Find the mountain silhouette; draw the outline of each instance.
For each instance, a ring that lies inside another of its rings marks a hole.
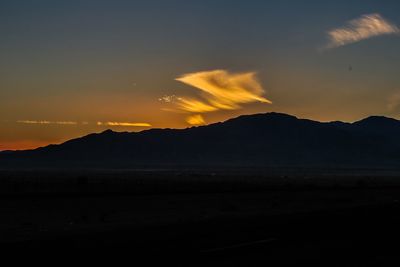
[[[224,167],[255,166],[259,167],[278,166],[301,166],[396,167],[400,161],[400,143],[396,141],[400,133],[400,121],[390,118],[374,116],[353,123],[335,122],[321,122],[297,118],[290,115],[278,113],[267,113],[265,114],[245,115],[222,122],[209,125],[184,129],[152,129],[139,132],[116,132],[109,130],[71,140],[59,145],[52,145],[32,150],[7,152],[0,153],[0,167],[63,167],[67,168],[84,167],[124,168],[147,167],[155,168],[185,166],[213,166]]]

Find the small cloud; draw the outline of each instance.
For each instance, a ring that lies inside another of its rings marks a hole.
[[[151,127],[152,125],[148,123],[144,123],[140,122],[141,123],[131,122],[97,122],[97,125],[100,126],[112,126],[129,127]]]
[[[180,99],[174,95],[165,95],[158,99],[160,102],[171,103],[175,102],[175,101]]]
[[[328,32],[329,43],[326,48],[334,48],[354,43],[374,37],[381,36],[381,35],[398,34],[400,33],[399,27],[391,23],[385,19],[379,14],[367,14],[369,15],[364,15],[359,18],[349,21],[346,26],[339,28],[334,29]]]
[[[198,114],[194,114],[196,115],[190,115],[190,116],[186,118],[186,122],[190,124],[191,125],[202,125],[206,124],[206,123],[202,115]]]

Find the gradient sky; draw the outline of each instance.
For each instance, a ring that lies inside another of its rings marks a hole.
[[[394,30],[400,23],[400,4],[398,0],[322,1],[280,1],[168,0],[140,0],[76,1],[39,0],[35,1],[1,0],[0,8],[0,150],[30,148],[64,141],[68,139],[111,128],[116,131],[137,131],[153,127],[188,128],[187,116],[199,114],[185,114],[182,110],[171,110],[171,104],[159,100],[166,96],[201,97],[199,90],[189,84],[175,80],[186,74],[217,70],[223,70],[229,73],[254,73],[263,89],[262,99],[272,100],[272,104],[258,101],[242,103],[238,109],[219,110],[200,114],[207,123],[224,120],[238,115],[272,111],[289,113],[301,117],[325,121],[335,120],[354,121],[370,115],[383,115],[400,118],[400,34]],[[351,28],[351,22],[369,14],[378,14],[394,28],[393,32],[341,44],[333,44],[328,32]]]

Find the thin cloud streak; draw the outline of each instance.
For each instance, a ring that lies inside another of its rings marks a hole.
[[[78,123],[79,122],[69,121],[56,121],[38,120],[18,120],[17,123],[30,124],[39,124],[48,125],[52,124],[63,125],[77,125]]]
[[[383,18],[379,13],[364,15],[359,18],[349,21],[346,26],[339,28],[334,29],[328,32],[329,43],[326,48],[329,49],[347,45],[371,38],[383,35],[396,34],[400,33],[399,27]]]
[[[49,121],[44,121],[28,120],[18,120],[17,123],[30,124],[53,124]]]
[[[204,113],[216,111],[220,108],[218,108],[205,102],[192,98],[180,98],[178,102],[176,104],[180,110],[191,112],[200,113]]]
[[[75,121],[57,121],[37,120],[18,120],[17,123],[27,124],[48,125],[79,125],[77,124],[85,125],[89,125],[92,124],[86,121],[80,123]],[[100,126],[112,126],[131,127],[151,127],[152,125],[148,123],[140,122],[101,122],[99,121],[93,124]]]

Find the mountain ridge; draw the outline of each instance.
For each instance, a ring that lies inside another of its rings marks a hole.
[[[262,114],[244,115],[221,122],[183,129],[151,129],[138,132],[116,132],[109,130],[69,140],[61,144],[47,146],[29,150],[0,153],[0,167],[21,165],[48,166],[65,166],[69,165],[80,166],[134,167],[139,166],[204,166],[208,165],[223,166],[255,165],[260,166],[297,165],[304,166],[312,165],[381,166],[397,166],[400,158],[400,145],[395,141],[400,131],[400,121],[382,116],[371,116],[353,123],[339,122],[322,122],[305,119],[282,113],[271,112]]]

